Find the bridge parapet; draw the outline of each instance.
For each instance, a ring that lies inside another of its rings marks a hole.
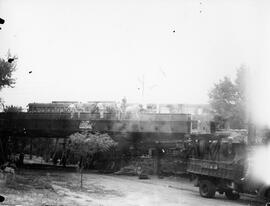
[[[81,130],[80,125],[84,124],[84,129],[87,121],[91,128],[100,132],[119,133],[166,133],[183,134],[190,133],[191,117],[187,114],[141,114],[136,117],[120,116],[113,114],[102,114],[104,115],[85,113],[0,113],[0,132],[15,135],[25,134],[35,136],[66,136],[70,134]]]

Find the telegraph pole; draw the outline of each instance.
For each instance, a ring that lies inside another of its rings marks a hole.
[[[142,79],[139,79],[139,81],[141,84],[141,89],[140,87],[141,90],[142,100],[144,103],[144,97],[145,83],[145,76],[143,73]]]
[[[142,97],[144,97],[145,81],[145,78],[143,74],[142,79],[139,79],[139,81],[141,84]]]

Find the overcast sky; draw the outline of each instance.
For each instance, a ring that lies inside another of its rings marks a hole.
[[[126,95],[128,102],[139,102],[143,100],[147,102],[168,103],[208,103],[208,92],[219,79],[226,75],[234,79],[237,68],[244,64],[252,70],[254,75],[260,75],[260,80],[268,81],[266,73],[269,63],[269,39],[270,31],[269,16],[270,1],[231,0],[218,1],[204,0],[157,0],[153,1],[105,0],[81,1],[69,0],[59,1],[45,0],[0,0],[0,14],[6,21],[0,32],[0,54],[3,58],[8,50],[19,57],[15,76],[17,80],[15,88],[2,90],[0,94],[7,104],[26,106],[29,102],[50,102],[54,100],[75,100],[80,101],[103,100],[120,100]],[[142,81],[145,85],[144,96],[142,98]]]

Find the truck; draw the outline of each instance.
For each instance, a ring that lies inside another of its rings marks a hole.
[[[249,154],[257,147],[248,145],[243,139],[237,140],[227,135],[213,135],[206,137],[198,137],[190,139],[190,140],[187,146],[188,154],[186,172],[190,174],[193,180],[195,180],[195,186],[199,187],[199,192],[202,197],[207,198],[213,198],[217,192],[221,194],[225,194],[226,197],[231,200],[235,200],[239,199],[241,194],[248,194],[260,200],[266,201],[270,201],[270,186],[263,181],[255,180],[250,173],[250,169],[252,162]]]

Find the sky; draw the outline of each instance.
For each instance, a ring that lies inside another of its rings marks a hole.
[[[119,101],[125,96],[128,102],[175,103],[208,103],[208,93],[219,80],[226,76],[234,80],[237,68],[244,64],[250,69],[253,78],[251,82],[253,94],[258,98],[264,98],[264,94],[260,91],[269,88],[260,83],[268,82],[267,75],[270,77],[268,70],[270,63],[269,58],[270,44],[269,40],[270,32],[270,2],[253,0],[200,0],[157,0],[153,1],[109,0],[57,0],[0,0],[0,14],[6,21],[0,32],[0,56],[5,57],[8,51],[18,56],[17,65],[17,70],[14,74],[16,82],[15,88],[6,88],[0,91],[0,95],[7,105],[19,105],[24,107],[31,102],[49,102],[57,100],[73,100],[82,102],[100,100],[110,100]],[[260,103],[253,101],[254,107],[261,107]]]

